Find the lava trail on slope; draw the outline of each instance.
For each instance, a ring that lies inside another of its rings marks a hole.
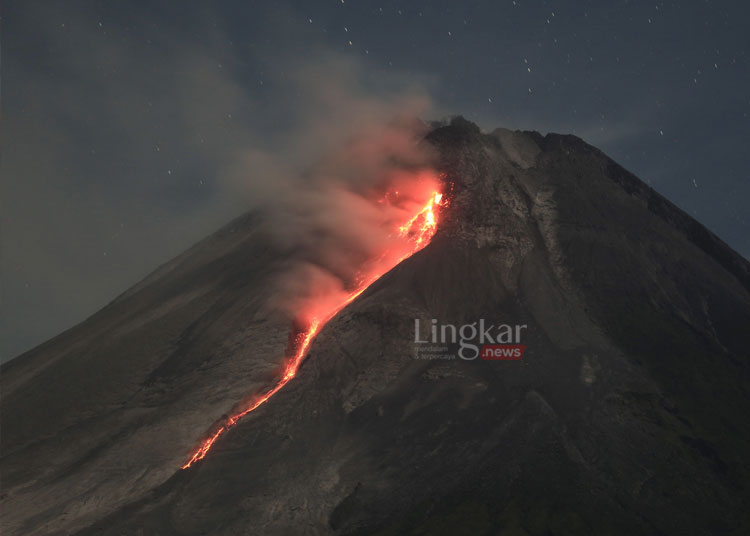
[[[439,208],[447,206],[447,201],[441,192],[430,191],[427,201],[403,223],[397,226],[395,231],[400,247],[382,252],[378,257],[370,260],[360,271],[355,282],[355,288],[348,293],[333,299],[321,300],[324,305],[314,312],[310,318],[301,329],[297,330],[293,323],[289,356],[284,367],[284,372],[272,388],[256,396],[247,407],[230,415],[212,427],[214,431],[198,445],[181,469],[186,469],[204,458],[221,435],[236,424],[239,420],[265,403],[295,377],[315,337],[327,322],[362,293],[383,275],[401,262],[422,249],[430,242],[437,229]],[[397,191],[387,193],[379,203],[389,203],[400,194]]]

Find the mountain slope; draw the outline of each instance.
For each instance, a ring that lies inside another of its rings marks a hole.
[[[271,275],[288,254],[267,241],[250,215],[209,238],[79,326],[3,367],[3,525],[9,534],[331,534],[743,534],[747,529],[749,437],[744,425],[749,410],[750,293],[747,262],[692,219],[593,147],[574,137],[502,130],[487,135],[461,119],[432,131],[426,140],[438,149],[452,200],[432,243],[385,275],[322,330],[295,380],[219,440],[205,461],[185,471],[177,470],[199,435],[236,401],[270,381],[287,342],[288,319],[271,316],[263,309]],[[417,360],[413,319],[460,325],[484,319],[491,324],[526,324],[522,361]]]

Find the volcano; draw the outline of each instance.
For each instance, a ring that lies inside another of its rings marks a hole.
[[[435,126],[424,140],[436,150],[446,207],[440,207],[435,235],[341,306],[304,347],[293,379],[223,433],[196,463],[186,463],[250,393],[269,393],[279,381],[290,343],[289,320],[266,312],[272,280],[288,254],[264,234],[260,213],[246,214],[162,267],[86,321],[2,366],[2,534],[422,535],[741,534],[750,533],[748,471],[750,396],[750,264],[713,234],[600,151],[573,136],[498,129],[488,134],[459,117],[449,124]],[[419,328],[480,325],[520,327],[521,359],[499,360],[456,356],[457,340],[449,328],[442,354],[424,355]]]

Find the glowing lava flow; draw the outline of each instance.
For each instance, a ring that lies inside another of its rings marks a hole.
[[[217,439],[228,429],[235,425],[242,417],[253,411],[266,402],[295,376],[310,344],[320,328],[320,322],[314,319],[307,331],[299,336],[298,348],[293,358],[287,366],[284,374],[280,380],[274,387],[259,398],[249,407],[242,411],[231,416],[226,420],[225,424],[219,427],[217,431],[203,442],[190,459],[180,469],[186,469],[198,461],[204,458]]]
[[[441,193],[433,192],[427,204],[405,223],[398,227],[398,236],[408,241],[409,245],[404,254],[389,261],[382,257],[368,276],[359,278],[357,287],[354,291],[343,297],[341,301],[317,318],[312,318],[306,330],[297,336],[295,353],[286,365],[284,373],[274,387],[257,398],[250,406],[228,417],[222,425],[210,436],[202,442],[189,459],[180,469],[186,469],[205,457],[219,437],[246,415],[252,412],[266,402],[295,377],[313,340],[322,327],[334,316],[359,296],[373,283],[389,270],[427,245],[437,231],[437,207],[446,206]]]

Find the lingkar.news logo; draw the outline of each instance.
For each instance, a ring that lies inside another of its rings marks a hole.
[[[442,324],[432,318],[427,335],[423,332],[419,319],[414,318],[414,341],[416,345],[417,359],[453,359],[456,355],[461,359],[469,361],[474,360],[480,357],[484,360],[521,360],[527,345],[521,344],[522,333],[528,325],[488,324],[483,318],[473,323],[457,326],[453,324]]]

